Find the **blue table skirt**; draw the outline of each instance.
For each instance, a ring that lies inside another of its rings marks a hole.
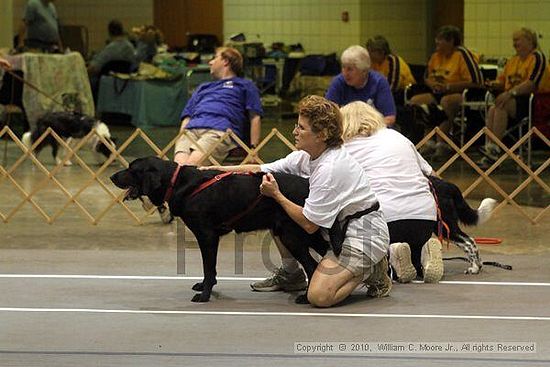
[[[100,81],[97,109],[98,113],[107,112],[123,113],[130,115],[132,124],[140,128],[145,128],[153,126],[179,126],[180,122],[179,116],[187,101],[187,82],[185,77],[175,81],[141,80],[125,80],[103,75]]]

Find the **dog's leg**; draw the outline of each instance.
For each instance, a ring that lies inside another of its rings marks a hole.
[[[216,276],[217,275],[216,268],[217,255],[219,243],[219,236],[212,234],[207,234],[199,235],[195,234],[198,241],[201,253],[203,265],[203,275],[204,273],[203,281],[195,284],[192,289],[201,293],[197,294],[192,298],[192,302],[208,302],[210,298],[213,286],[217,283]]]
[[[76,144],[76,142],[72,139],[74,138],[69,137],[66,141],[67,144],[71,150],[73,149]],[[66,166],[70,166],[73,164],[71,160],[69,159],[67,159],[64,164]],[[64,158],[67,158],[69,154],[69,150],[68,150],[64,148],[64,155],[63,153]]]
[[[458,234],[458,238],[454,239],[453,238],[453,242],[462,249],[465,253],[470,265],[464,274],[478,274],[482,269],[482,262],[480,258],[479,251],[474,239],[469,236],[465,234]]]
[[[322,248],[322,246],[314,246],[311,242],[316,241],[316,239],[312,240],[310,235],[301,235],[301,233],[295,233],[287,228],[287,230],[279,234],[279,237],[282,243],[300,264],[306,273],[309,283],[318,264],[316,260],[311,255],[309,251],[309,247],[316,248],[322,252],[327,250]],[[305,293],[301,294],[295,299],[295,303],[300,304],[309,304],[307,297],[307,288]],[[319,241],[324,242],[320,237]]]

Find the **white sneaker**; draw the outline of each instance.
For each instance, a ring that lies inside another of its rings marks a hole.
[[[442,247],[440,241],[436,238],[430,238],[422,248],[421,253],[421,262],[423,267],[424,279],[424,283],[436,283],[440,281],[443,275],[444,271],[444,267],[442,255]]]
[[[411,251],[409,245],[406,243],[394,243],[390,244],[389,251],[389,261],[394,270],[395,270],[398,282],[403,283],[407,283],[411,281],[416,278],[417,274],[416,270],[413,265],[411,259]]]

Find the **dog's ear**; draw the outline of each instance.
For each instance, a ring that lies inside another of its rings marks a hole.
[[[147,195],[151,194],[157,190],[161,188],[161,180],[160,175],[156,172],[144,172],[144,174],[142,182],[142,194]]]

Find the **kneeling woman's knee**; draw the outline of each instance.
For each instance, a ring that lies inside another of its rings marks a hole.
[[[333,306],[335,303],[334,296],[325,290],[318,287],[310,287],[307,293],[307,297],[310,304],[316,307],[324,308]]]

